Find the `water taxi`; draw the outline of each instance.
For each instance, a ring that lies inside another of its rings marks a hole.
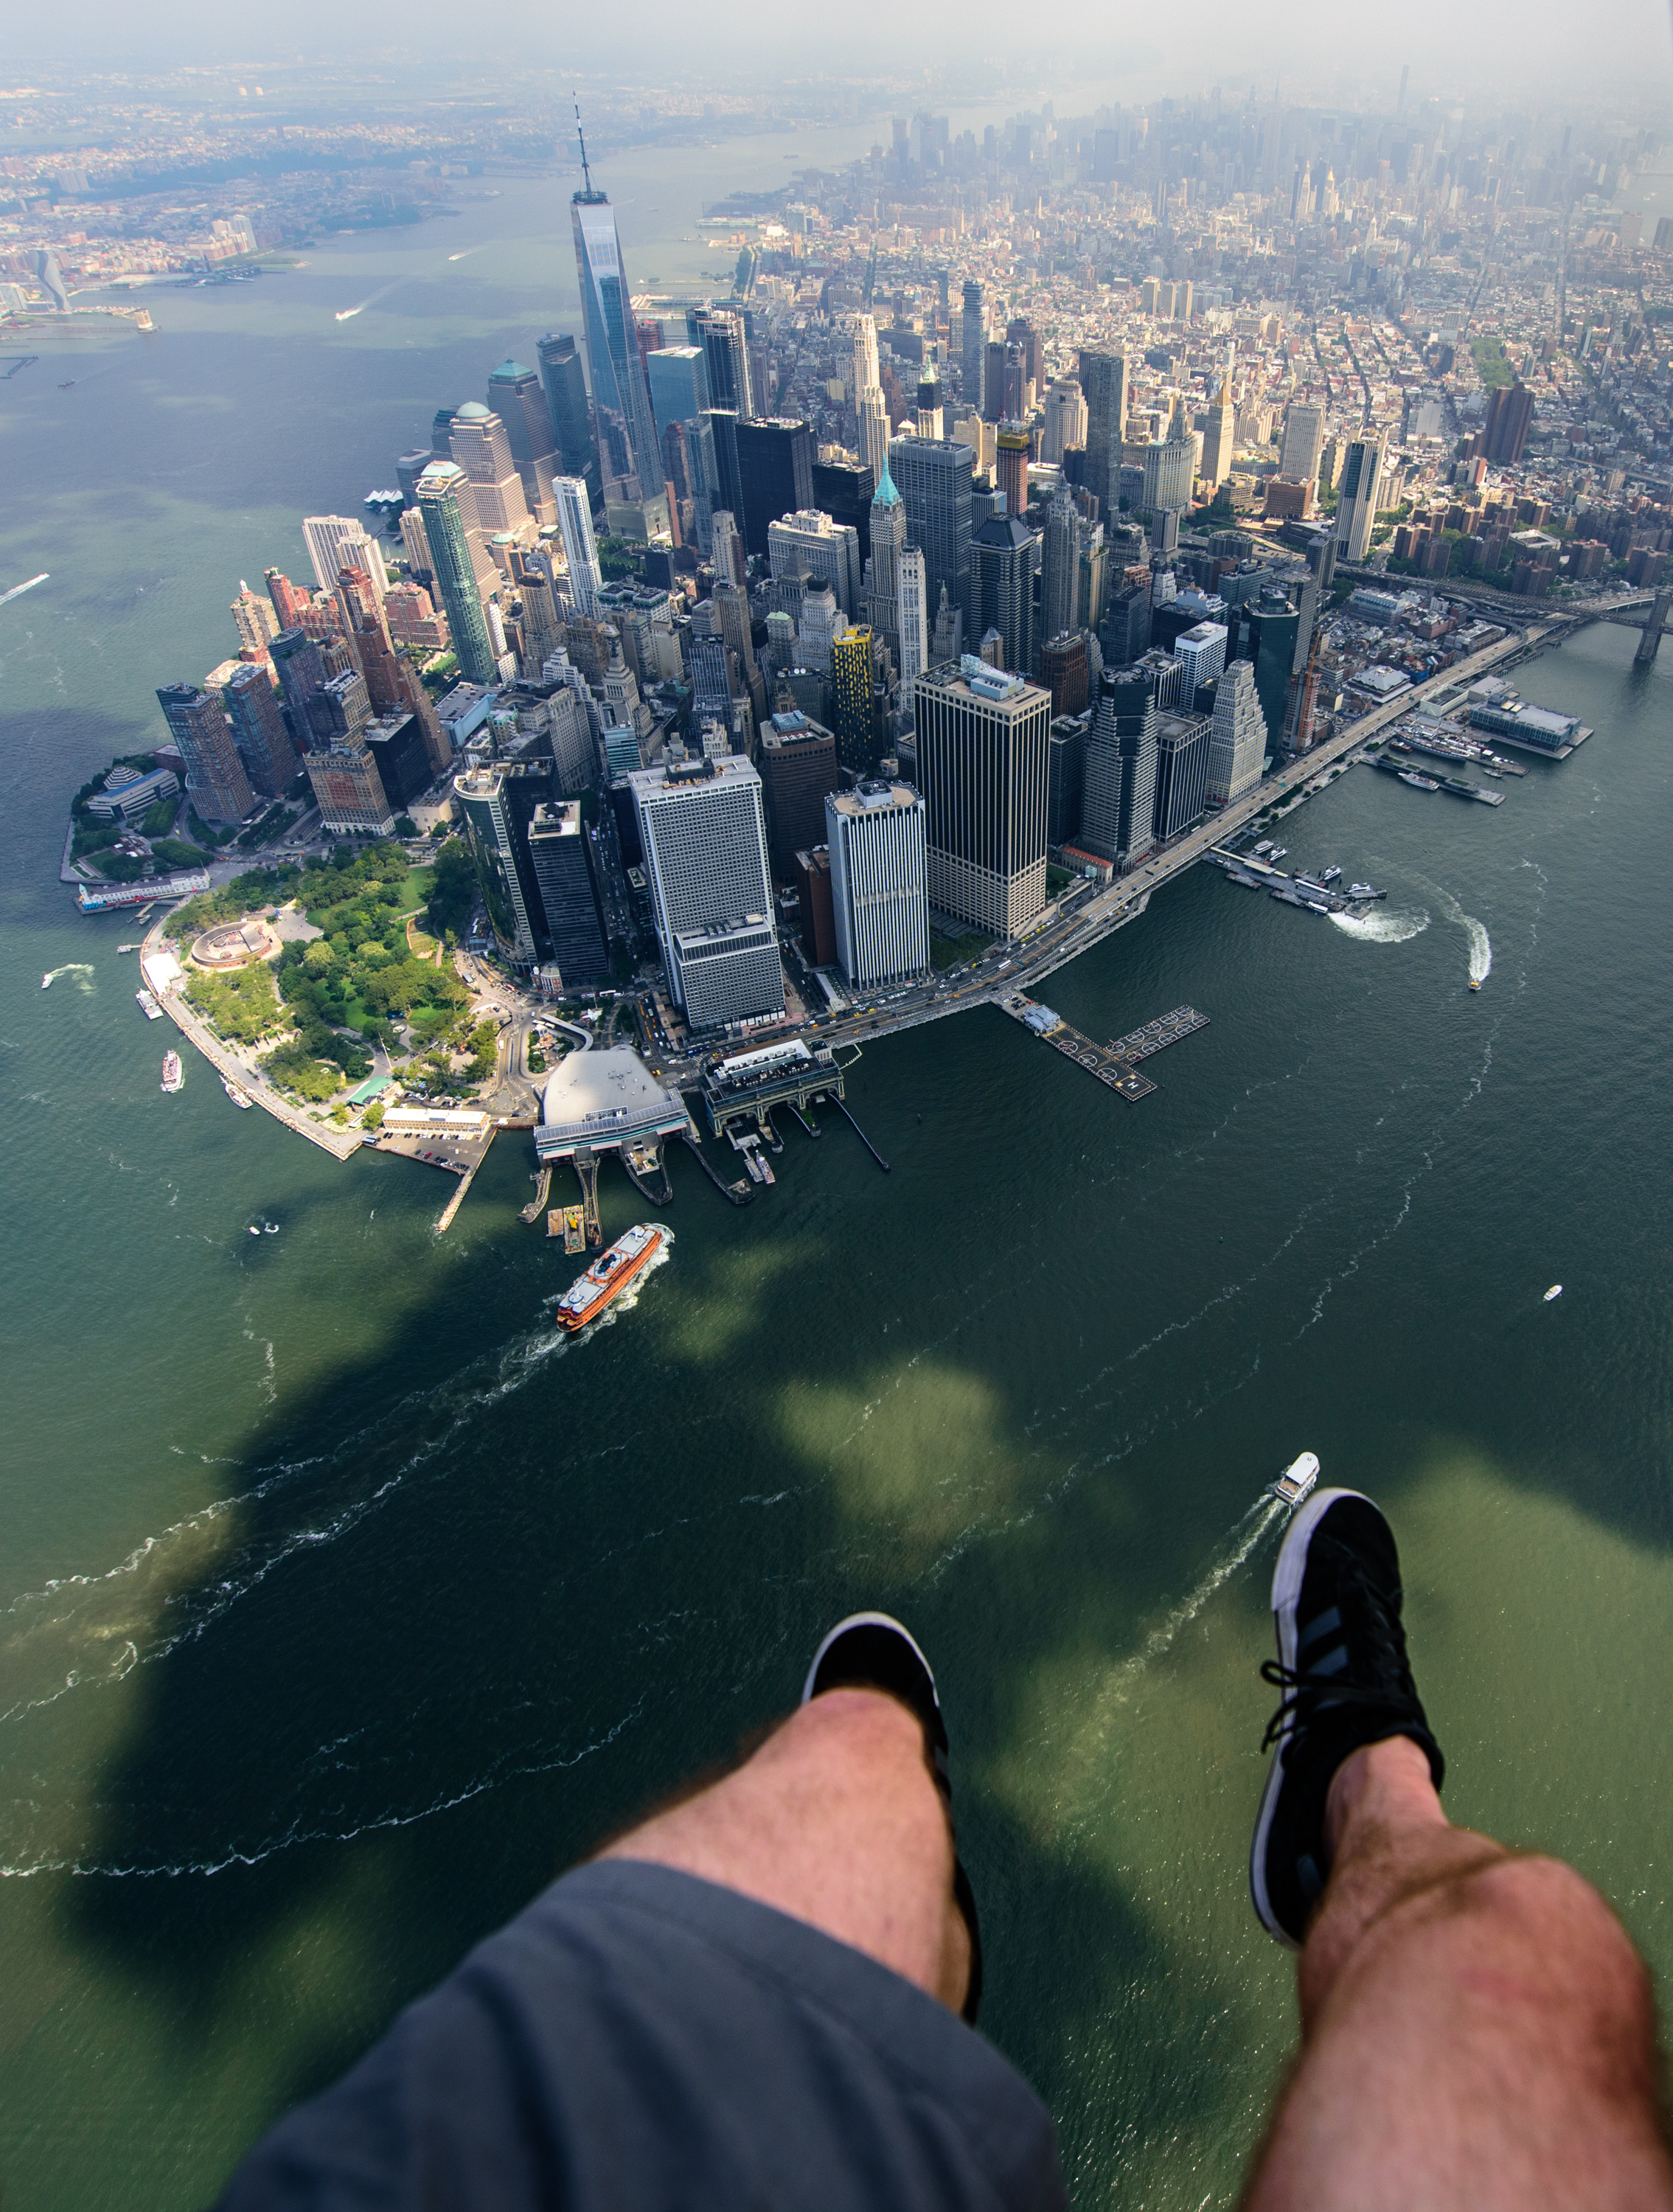
[[[163,1056],[161,1089],[166,1093],[178,1093],[183,1087],[184,1078],[182,1063],[178,1053],[171,1048]]]
[[[1270,1494],[1292,1508],[1303,1501],[1316,1486],[1320,1472],[1320,1462],[1314,1452],[1304,1451],[1268,1486]]]
[[[603,1311],[659,1252],[666,1240],[666,1232],[656,1224],[639,1224],[631,1228],[579,1278],[557,1305],[557,1316],[561,1327],[573,1334]]]

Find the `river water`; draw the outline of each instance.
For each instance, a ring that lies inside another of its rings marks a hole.
[[[1247,1907],[1243,1861],[1261,1779],[1270,1473],[1304,1446],[1388,1504],[1405,1549],[1418,1675],[1449,1757],[1454,1815],[1568,1854],[1612,1896],[1666,1979],[1673,1784],[1646,1747],[1666,1697],[1670,1610],[1667,766],[1673,659],[1634,672],[1632,633],[1599,629],[1530,666],[1524,689],[1598,730],[1566,765],[1533,764],[1492,811],[1354,773],[1285,824],[1293,862],[1337,862],[1390,890],[1372,927],[1345,928],[1195,872],[1048,988],[1068,1019],[1110,1037],[1189,999],[1212,1024],[1151,1064],[1160,1091],[1131,1108],[989,1009],[867,1048],[849,1102],[893,1170],[883,1176],[842,1121],[787,1136],[777,1188],[738,1213],[677,1161],[672,1256],[606,1324],[569,1343],[551,1321],[572,1267],[517,1216],[533,1162],[519,1139],[498,1144],[445,1239],[431,1230],[450,1182],[369,1154],[344,1166],[228,1102],[192,1052],[180,1097],[156,1088],[166,1032],[139,1018],[124,921],[80,920],[55,878],[65,797],[97,764],[160,730],[151,687],[220,658],[238,576],[302,560],[296,519],[391,480],[392,457],[573,301],[561,202],[522,185],[418,231],[332,242],[292,276],[155,299],[158,336],[58,339],[0,392],[8,469],[3,580],[53,578],[0,613],[0,1084],[9,1200],[1,1253],[11,1443],[0,1479],[0,2166],[11,2212],[199,2204],[266,2121],[350,2060],[405,2002],[605,1829],[786,1706],[822,1626],[861,1602],[903,1613],[940,1670],[990,1967],[987,2026],[1052,2103],[1079,2200],[1178,2209],[1228,2203],[1295,2033],[1289,1970]],[[618,185],[634,250],[672,283],[697,199],[673,162]],[[601,1186],[607,1234],[644,1210],[613,1171]]]

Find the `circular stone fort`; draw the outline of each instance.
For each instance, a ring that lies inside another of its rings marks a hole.
[[[191,958],[198,967],[213,971],[225,972],[242,966],[252,960],[270,958],[280,951],[280,940],[276,932],[264,921],[252,916],[240,921],[218,926],[200,935],[191,946]]]

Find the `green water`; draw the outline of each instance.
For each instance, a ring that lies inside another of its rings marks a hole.
[[[3,574],[54,580],[0,613],[0,1073],[9,1204],[1,1253],[10,1447],[0,1475],[0,2174],[10,2212],[200,2203],[265,2122],[346,2063],[393,2014],[592,1838],[787,1704],[820,1628],[859,1601],[903,1613],[941,1672],[990,1964],[989,2029],[1052,2102],[1080,2201],[1194,2209],[1228,2201],[1294,2034],[1288,1964],[1256,1931],[1243,1889],[1266,1711],[1262,1480],[1303,1446],[1390,1504],[1406,1552],[1419,1675],[1450,1759],[1454,1814],[1565,1852],[1606,1888],[1664,1977],[1673,1961],[1660,1723],[1670,1608],[1666,756],[1672,664],[1634,672],[1629,632],[1595,631],[1526,672],[1527,692],[1598,726],[1567,765],[1535,764],[1491,811],[1356,773],[1285,825],[1293,862],[1334,861],[1391,890],[1378,940],[1194,873],[1048,989],[1071,1021],[1107,1037],[1189,999],[1213,1024],[1154,1063],[1160,1091],[1133,1109],[988,1010],[867,1049],[849,1097],[893,1171],[882,1176],[842,1122],[786,1136],[777,1188],[739,1213],[677,1161],[672,1255],[609,1324],[569,1343],[550,1320],[573,1268],[517,1216],[533,1160],[501,1142],[445,1239],[431,1228],[451,1183],[392,1158],[336,1162],[229,1104],[192,1053],[179,1097],[156,1089],[165,1031],[139,1018],[124,921],[79,920],[55,878],[64,795],[113,750],[156,733],[149,687],[221,657],[237,577],[301,557],[296,516],[357,500],[430,417],[562,313],[567,245],[526,189],[423,232],[321,248],[302,273],[236,291],[162,295],[158,337],[65,341],[0,392],[9,471]],[[602,1185],[607,1233],[644,1212],[613,1171]],[[331,317],[406,271],[409,283],[343,326]],[[1468,991],[1474,919],[1492,947],[1485,988]]]

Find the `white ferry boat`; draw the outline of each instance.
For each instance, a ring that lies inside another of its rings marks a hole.
[[[135,994],[137,1002],[149,1019],[154,1021],[163,1018],[162,1009],[149,989],[142,988]]]
[[[165,1093],[174,1094],[182,1090],[184,1080],[182,1062],[178,1053],[171,1048],[163,1056],[161,1088]]]
[[[1315,1486],[1320,1473],[1320,1462],[1314,1453],[1305,1450],[1268,1486],[1270,1494],[1292,1508],[1303,1501]]]
[[[228,1097],[234,1105],[244,1110],[251,1109],[252,1102],[246,1093],[229,1078],[222,1077],[222,1086]]]

